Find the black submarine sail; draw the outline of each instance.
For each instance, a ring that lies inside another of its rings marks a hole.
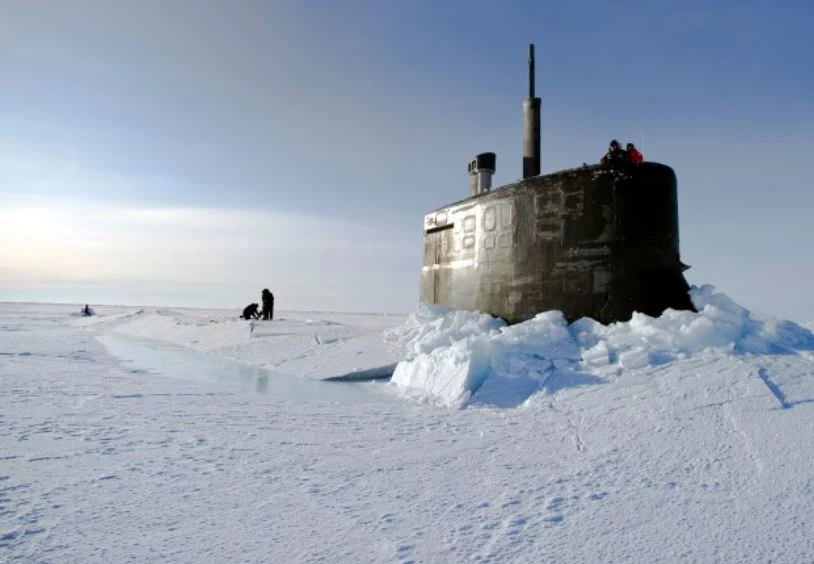
[[[523,179],[493,190],[490,183],[497,166],[495,153],[480,153],[468,163],[469,197],[426,214],[424,220],[424,247],[420,294],[420,301],[488,313],[514,323],[527,320],[546,310],[560,310],[570,322],[585,316],[604,323],[629,320],[635,311],[658,317],[666,308],[693,310],[680,256],[676,174],[670,167],[650,161],[619,169],[593,165],[540,176],[540,99],[535,96],[534,45],[529,46],[529,95],[523,104]]]

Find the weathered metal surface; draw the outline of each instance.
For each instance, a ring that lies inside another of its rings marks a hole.
[[[666,308],[693,309],[679,254],[676,178],[672,168],[656,163],[644,163],[625,172],[591,166],[530,178],[447,206],[425,216],[425,238],[420,297],[422,301],[489,313],[513,323],[529,319],[541,311],[561,310],[569,321],[588,316],[604,323],[629,319],[634,311],[659,316]]]
[[[535,74],[534,45],[530,43],[528,58],[528,97],[523,103],[523,158],[522,162],[523,178],[525,179],[539,175],[541,170],[541,146],[540,129],[541,99],[535,96]]]

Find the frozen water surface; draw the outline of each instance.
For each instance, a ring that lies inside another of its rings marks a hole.
[[[707,288],[693,292],[699,312],[669,312],[657,319],[636,316],[629,322],[602,327],[586,320],[568,325],[556,311],[511,327],[477,314],[422,307],[410,316],[289,311],[272,323],[249,325],[233,311],[95,306],[96,316],[78,317],[80,305],[0,304],[0,562],[166,562],[198,564],[228,562],[809,562],[814,551],[811,454],[814,450],[814,335],[794,323],[759,317]],[[401,360],[390,383],[325,383],[315,379],[389,366]]]
[[[298,377],[238,363],[228,359],[217,357],[170,343],[111,333],[96,337],[110,353],[124,361],[129,367],[173,378],[234,385],[245,391],[252,391],[268,395],[277,400],[302,402],[313,401],[335,402],[348,404],[393,401],[393,397],[382,392],[382,385],[374,382],[363,383],[349,382],[326,382]]]

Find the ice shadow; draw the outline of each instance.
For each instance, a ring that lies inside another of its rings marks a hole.
[[[322,381],[331,382],[359,382],[379,380],[389,380],[393,375],[398,363],[389,364],[362,370],[358,370],[339,375],[323,378]]]
[[[764,366],[758,369],[758,377],[764,384],[769,391],[775,398],[778,402],[781,409],[786,410],[802,404],[814,403],[814,399],[809,398],[797,400],[790,400],[787,396],[783,389],[771,376],[769,372]]]
[[[491,375],[478,390],[474,392],[467,405],[503,408],[514,408],[521,405],[534,395],[540,392],[552,395],[564,389],[592,386],[607,383],[603,378],[582,372],[569,370],[553,370],[544,375],[534,374],[508,376]]]
[[[776,320],[767,332],[767,322],[753,321],[745,325],[733,348],[734,353],[740,355],[796,355],[814,352],[814,333],[805,327],[789,320]]]

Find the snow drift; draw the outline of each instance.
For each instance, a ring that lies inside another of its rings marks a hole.
[[[604,326],[586,317],[569,325],[559,311],[543,312],[530,321],[511,326],[484,314],[457,311],[423,303],[401,328],[389,332],[385,339],[400,344],[408,351],[408,358],[397,365],[392,381],[411,396],[434,400],[451,407],[461,407],[479,399],[492,404],[518,404],[539,390],[545,390],[554,375],[565,376],[576,383],[599,383],[626,369],[644,368],[703,354],[807,354],[814,349],[814,335],[807,329],[790,321],[760,316],[739,305],[710,285],[691,289],[691,297],[699,313],[667,310],[659,319],[636,313],[630,321]]]

